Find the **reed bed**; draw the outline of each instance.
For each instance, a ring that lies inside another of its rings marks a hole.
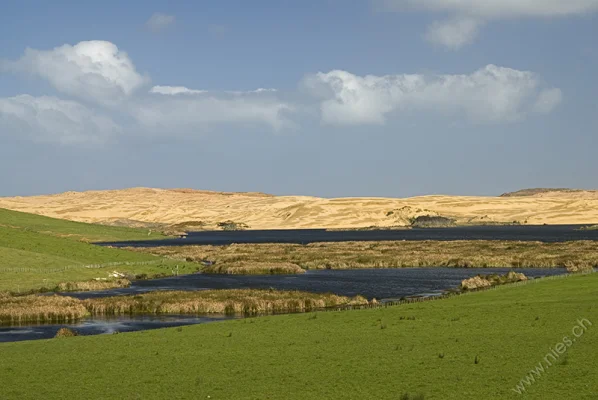
[[[203,269],[203,273],[220,274],[229,274],[236,275],[240,274],[245,275],[270,275],[293,274],[300,274],[305,272],[305,270],[296,264],[288,262],[255,262],[251,261],[247,262],[236,262],[220,264],[214,264]]]
[[[360,296],[351,298],[332,294],[319,294],[295,291],[258,290],[252,289],[232,289],[230,290],[183,291],[161,291],[151,292],[136,296],[119,296],[84,300],[83,303],[89,312],[94,315],[147,314],[202,314],[206,313],[251,315],[278,312],[303,312],[330,307],[349,305],[368,304],[368,300]]]
[[[49,296],[42,296],[34,295],[20,296],[0,295],[0,324],[16,324],[28,322],[41,322],[47,323],[56,322],[68,322],[80,319],[87,315],[88,311],[80,300],[74,298],[55,295]]]
[[[89,315],[163,314],[234,314],[251,315],[281,312],[304,312],[332,307],[366,305],[370,303],[362,296],[348,297],[331,294],[320,294],[296,291],[259,290],[249,289],[231,289],[229,290],[180,291],[157,291],[134,296],[119,296],[81,300],[72,297],[55,295],[47,296],[34,295],[14,296],[0,293],[0,324],[70,322],[75,321]]]
[[[78,282],[64,282],[58,284],[56,290],[61,292],[78,291],[90,291],[105,290],[109,289],[129,287],[131,285],[131,281],[127,279],[121,278],[123,279],[109,280],[94,280]]]
[[[409,267],[495,267],[518,268],[549,268],[566,267],[571,271],[583,271],[598,266],[598,241],[576,241],[557,243],[506,241],[472,241],[397,241],[314,243],[307,245],[285,244],[236,244],[225,246],[187,246],[143,248],[129,249],[189,261],[202,262],[211,261],[210,272],[220,272],[219,266],[224,266],[221,271],[226,271],[225,266],[241,263],[256,266],[268,263],[293,263],[305,270],[316,269],[394,268]]]

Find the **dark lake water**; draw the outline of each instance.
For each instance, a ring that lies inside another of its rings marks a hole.
[[[191,290],[251,288],[258,289],[299,290],[318,293],[332,293],[348,296],[362,295],[370,299],[396,299],[400,297],[440,292],[458,286],[463,279],[477,275],[495,273],[504,274],[512,269],[506,268],[443,268],[429,267],[424,268],[363,269],[341,270],[317,270],[295,275],[242,275],[196,274],[159,279],[135,281],[131,287],[104,291],[72,293],[68,295],[82,299],[86,298],[136,294],[156,290]],[[550,276],[565,273],[564,268],[556,269],[516,269],[530,277]]]
[[[134,282],[130,288],[116,289],[106,291],[71,293],[67,295],[83,299],[95,297],[136,294],[156,290],[195,290],[245,288],[292,290],[300,290],[319,293],[329,292],[348,296],[363,295],[369,299],[390,300],[417,295],[436,295],[458,286],[462,280],[479,274],[506,273],[511,270],[507,268],[430,268],[369,269],[353,270],[328,270],[312,271],[299,275],[246,276],[240,275],[218,275],[196,274],[160,279]],[[110,319],[93,317],[76,324],[44,325],[0,328],[0,342],[48,338],[53,337],[60,327],[67,326],[74,328],[82,334],[95,334],[143,330],[166,327],[203,323],[226,318],[225,316],[124,316]],[[567,271],[560,269],[516,269],[531,278],[561,274]]]
[[[112,334],[116,332],[128,332],[161,328],[182,326],[216,321],[233,318],[222,316],[192,316],[184,315],[180,316],[174,315],[155,316],[137,316],[133,317],[123,316],[109,318],[95,317],[79,321],[80,322],[69,324],[47,324],[0,327],[0,343],[17,341],[53,338],[61,327],[68,327],[75,330],[81,335]]]
[[[285,243],[306,244],[316,242],[369,241],[400,240],[507,240],[557,242],[576,240],[598,240],[598,230],[579,230],[584,225],[547,225],[535,226],[529,225],[515,226],[484,226],[391,230],[355,231],[328,231],[324,229],[274,230],[222,231],[189,232],[186,238],[158,240],[115,242],[100,243],[117,247],[131,246],[138,247],[174,246],[189,245],[225,245],[235,243]]]

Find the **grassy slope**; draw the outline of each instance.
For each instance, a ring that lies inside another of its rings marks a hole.
[[[44,233],[52,235],[71,239],[91,242],[98,241],[143,240],[164,238],[166,237],[158,233],[153,233],[148,236],[148,230],[123,227],[115,227],[96,224],[92,224],[63,220],[32,214],[8,210],[0,208],[0,226],[2,226],[36,232]]]
[[[23,291],[45,287],[52,288],[59,282],[88,280],[94,278],[106,278],[113,270],[135,274],[145,273],[149,275],[163,273],[170,274],[174,263],[186,267],[179,272],[192,271],[191,267],[182,262],[164,261],[159,257],[116,249],[106,248],[85,243],[80,240],[123,240],[147,237],[147,232],[126,228],[116,228],[98,225],[78,223],[0,209],[0,291]],[[150,265],[130,265],[108,266],[104,268],[83,268],[84,265],[114,263],[112,262],[127,263],[155,262]]]
[[[598,274],[539,282],[517,287],[505,287],[444,300],[382,309],[321,313],[314,315],[284,315],[126,334],[0,344],[0,377],[3,399],[63,398],[97,398],[280,399],[323,399],[327,398],[398,399],[404,393],[423,393],[426,399],[496,399],[523,398],[510,390],[565,336],[572,337],[571,330],[578,318],[588,318],[594,325],[569,348],[567,362],[552,366],[524,395],[529,399],[594,399],[598,389],[598,307],[594,304],[598,293]]]

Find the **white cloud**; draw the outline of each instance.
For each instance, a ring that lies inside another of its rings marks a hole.
[[[258,88],[258,89],[247,91],[225,91],[225,93],[240,95],[264,93],[273,93],[277,92],[277,89],[271,88]]]
[[[541,92],[538,96],[536,102],[534,106],[534,111],[540,113],[548,113],[554,109],[557,105],[561,103],[562,99],[562,94],[561,90],[557,88],[551,89],[546,89]]]
[[[150,93],[166,95],[190,94],[197,94],[208,93],[204,90],[194,90],[181,86],[155,86],[151,88]]]
[[[148,79],[139,74],[126,53],[119,50],[117,46],[107,41],[85,41],[73,46],[67,44],[50,50],[44,50],[26,49],[25,54],[19,60],[11,62],[5,62],[4,67],[14,71],[23,71],[39,76],[47,80],[59,91],[67,94],[107,105],[113,105],[119,103],[124,99],[134,93],[135,90],[147,83]]]
[[[414,9],[478,16],[489,19],[513,17],[547,17],[577,15],[589,12],[598,11],[598,0],[376,0],[384,8],[394,11],[400,11],[408,9]]]
[[[154,32],[158,32],[163,30],[175,22],[175,16],[165,14],[161,13],[154,13],[145,24],[148,29]]]
[[[150,92],[158,95],[135,103],[131,110],[132,114],[140,124],[147,128],[157,131],[171,132],[175,130],[183,133],[200,129],[207,129],[218,124],[265,124],[275,130],[279,130],[292,125],[286,115],[293,110],[293,106],[281,101],[273,95],[276,89],[258,89],[253,91],[217,92],[190,89],[182,86],[155,86]]]
[[[286,116],[294,110],[292,106],[279,100],[274,89],[261,88],[249,91],[232,91],[216,92],[190,89],[183,86],[154,86],[146,93],[137,91],[150,80],[140,75],[127,55],[112,43],[104,41],[88,41],[72,45],[64,45],[51,50],[27,49],[22,57],[15,61],[3,62],[0,67],[15,72],[26,72],[47,79],[58,91],[96,103],[96,110],[90,109],[78,103],[51,97],[33,97],[24,95],[2,100],[2,116],[0,128],[15,133],[24,130],[37,140],[48,140],[69,144],[102,139],[104,133],[120,130],[110,118],[100,116],[98,110],[134,123],[127,128],[133,131],[147,130],[159,134],[195,135],[197,131],[204,131],[217,124],[262,124],[277,130],[293,125]]]
[[[442,44],[453,50],[472,42],[480,25],[489,20],[525,17],[560,17],[585,14],[598,11],[598,0],[371,0],[377,5],[379,9],[398,12],[412,10],[418,10],[453,15],[449,19],[443,22],[435,22],[428,28],[427,39],[432,42]]]
[[[215,92],[204,90],[189,89],[189,88],[182,86],[154,86],[150,91],[150,93],[166,95],[184,95],[212,93],[217,93],[219,92]],[[247,91],[224,91],[219,93],[222,93],[237,95],[242,95],[264,93],[273,93],[277,92],[277,89],[271,88],[258,88],[258,89]]]
[[[80,43],[74,46],[66,45],[46,51],[28,49],[20,60],[6,63],[9,69],[29,72],[44,77],[61,92],[96,102],[95,110],[76,102],[50,97],[34,97],[26,95],[0,99],[0,128],[2,132],[25,133],[34,139],[72,144],[104,141],[112,135],[124,131],[111,118],[128,121],[127,131],[144,132],[155,135],[194,135],[221,125],[264,126],[277,130],[295,126],[291,120],[297,113],[314,108],[284,101],[276,89],[262,88],[246,91],[210,91],[193,89],[183,86],[153,86],[148,92],[137,90],[149,80],[139,75],[127,55],[110,42],[95,41]],[[508,122],[522,119],[531,113],[549,113],[562,101],[560,89],[545,87],[534,73],[489,65],[469,75],[434,75],[408,74],[381,76],[359,76],[340,70],[308,75],[302,83],[312,95],[321,98],[317,103],[324,124],[383,124],[390,114],[415,111],[432,112],[454,115],[463,114],[471,120],[481,122]]]
[[[322,122],[330,124],[384,124],[389,113],[405,111],[419,111],[452,114],[463,114],[474,122],[509,122],[522,119],[531,111],[549,113],[560,101],[560,90],[554,89],[542,90],[539,78],[531,72],[489,65],[469,75],[432,75],[410,74],[379,76],[358,76],[345,71],[336,70],[325,73],[320,73],[306,77],[304,84],[313,95],[321,98]]]
[[[425,37],[429,42],[441,45],[453,50],[457,50],[465,45],[471,44],[477,35],[480,25],[482,25],[482,21],[468,17],[459,17],[441,22],[436,21],[429,26]]]
[[[28,95],[20,95],[15,97],[5,98],[0,98],[0,134],[25,135],[32,140],[40,142],[51,142],[69,145],[83,145],[104,143],[114,135],[121,133],[121,128],[110,118],[97,113],[76,102],[62,100],[55,97],[35,97]]]

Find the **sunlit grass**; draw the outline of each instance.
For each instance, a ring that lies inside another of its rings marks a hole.
[[[270,264],[295,264],[305,270],[316,269],[390,268],[413,267],[467,267],[548,268],[565,267],[575,270],[586,270],[598,265],[598,241],[582,241],[555,243],[508,241],[476,241],[398,241],[315,243],[307,245],[287,244],[236,244],[225,246],[186,246],[130,249],[141,252],[149,252],[171,258],[198,262],[207,261],[214,263],[208,270],[212,272],[226,271],[236,265],[248,265],[245,271],[249,272],[254,266],[252,273],[269,272],[259,266]]]
[[[55,290],[60,283],[87,281],[109,278],[115,271],[133,277],[143,275],[147,277],[156,276],[167,276],[176,273],[192,273],[200,267],[188,263],[166,260],[156,256],[89,244],[81,241],[83,236],[87,237],[120,239],[135,238],[136,233],[132,233],[126,228],[115,228],[96,225],[75,223],[22,213],[18,213],[0,209],[0,291],[9,291],[19,293],[43,290]],[[73,236],[68,232],[80,232]]]
[[[0,293],[0,324],[32,322],[57,322],[78,320],[88,314],[95,315],[167,314],[227,314],[254,315],[281,312],[304,312],[331,307],[368,304],[368,300],[360,296],[352,297],[340,296],[332,294],[320,294],[297,291],[289,291],[242,289],[233,289],[229,290],[181,291],[158,291],[146,293],[140,295],[105,297],[82,300],[66,296],[46,296],[36,295],[12,296]]]
[[[0,376],[2,383],[2,399],[38,399],[42,392],[45,398],[240,399],[397,399],[421,396],[425,399],[594,399],[598,389],[596,349],[598,345],[598,309],[595,303],[598,290],[598,274],[535,281],[521,286],[500,286],[495,289],[441,300],[375,309],[270,316],[151,331],[0,344]],[[520,396],[511,390],[565,336],[572,336],[572,328],[580,318],[586,318],[594,324],[567,351],[566,355]]]

